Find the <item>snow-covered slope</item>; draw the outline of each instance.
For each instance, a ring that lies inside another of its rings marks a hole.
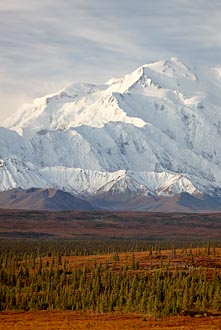
[[[107,198],[131,201],[138,196],[172,196],[185,192],[193,195],[202,194],[220,197],[221,179],[221,68],[193,68],[174,57],[168,60],[143,65],[130,74],[118,79],[112,79],[103,85],[81,84],[73,84],[54,94],[37,99],[31,104],[25,105],[14,115],[7,120],[0,129],[0,191],[18,187],[25,189],[30,187],[47,188],[53,187],[87,198],[99,198],[105,194]]]

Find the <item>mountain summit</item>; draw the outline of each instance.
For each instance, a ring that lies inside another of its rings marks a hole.
[[[44,189],[55,188],[87,200],[96,207],[123,209],[151,209],[154,201],[154,210],[166,198],[170,197],[172,202],[176,196],[187,193],[190,197],[208,200],[214,199],[219,206],[221,182],[220,174],[221,160],[221,68],[193,68],[175,57],[168,60],[143,65],[130,74],[118,79],[112,79],[102,85],[98,85],[74,83],[55,94],[36,99],[32,104],[25,105],[15,114],[6,121],[0,129],[0,191],[16,188],[28,189],[32,187]],[[189,198],[175,198],[184,201]]]

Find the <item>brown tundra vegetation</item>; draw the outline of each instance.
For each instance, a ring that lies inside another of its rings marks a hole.
[[[138,216],[130,215],[127,234],[123,237],[112,237],[111,223],[117,226],[116,217],[121,225],[126,226],[125,215],[117,215],[111,219],[108,213],[107,218],[109,231],[104,239],[96,235],[96,239],[85,239],[86,228],[80,239],[47,238],[43,235],[39,238],[17,238],[20,228],[15,221],[13,229],[9,226],[11,218],[5,223],[8,227],[7,231],[1,226],[4,239],[0,239],[0,329],[97,329],[195,329],[221,329],[221,248],[218,216],[196,216],[192,224],[193,231],[187,240],[180,239],[187,227],[192,226],[187,215],[166,217],[155,215],[156,222],[164,224],[168,229],[163,237],[162,227],[156,233],[156,227],[149,225],[149,233],[154,239],[131,237],[133,225]],[[104,227],[104,214],[100,217],[93,212],[92,219],[94,231]],[[21,213],[22,232],[27,234],[26,227],[29,215]],[[184,221],[182,230],[177,228],[178,235],[171,238],[172,232],[181,219]],[[39,217],[39,213],[33,213],[31,221],[37,226],[37,222],[44,222]],[[89,223],[89,214],[84,214],[85,218],[76,221]],[[141,230],[144,214],[139,219],[138,230]],[[40,233],[46,233],[44,225],[40,224]],[[56,224],[60,221],[64,227],[65,220],[56,218]],[[212,224],[207,238],[204,231]],[[148,229],[144,225],[144,232]]]

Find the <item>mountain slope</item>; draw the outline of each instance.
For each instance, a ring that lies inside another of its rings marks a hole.
[[[106,207],[116,199],[131,206],[136,198],[144,198],[144,209],[147,197],[172,197],[185,192],[193,196],[201,194],[219,200],[221,193],[221,177],[220,173],[221,159],[221,98],[220,94],[221,82],[221,68],[192,68],[175,57],[168,60],[143,65],[130,74],[118,79],[112,79],[103,85],[81,84],[73,84],[54,94],[34,100],[33,104],[26,105],[4,123],[4,127],[0,128],[0,191],[18,187],[25,189],[32,187],[61,189],[74,195],[103,202]]]
[[[49,189],[41,189],[33,188],[25,190],[19,188],[15,188],[8,191],[0,192],[0,208],[25,209],[48,210],[79,210],[77,209],[86,210],[93,210],[92,206],[88,202],[75,197],[68,193],[51,188]]]

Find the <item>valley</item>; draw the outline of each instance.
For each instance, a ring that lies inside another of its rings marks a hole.
[[[195,241],[221,240],[221,213],[176,213],[144,212],[132,212],[76,211],[53,211],[42,211],[12,210],[2,209],[0,213],[0,238],[39,238],[82,239],[126,239],[162,241]]]

